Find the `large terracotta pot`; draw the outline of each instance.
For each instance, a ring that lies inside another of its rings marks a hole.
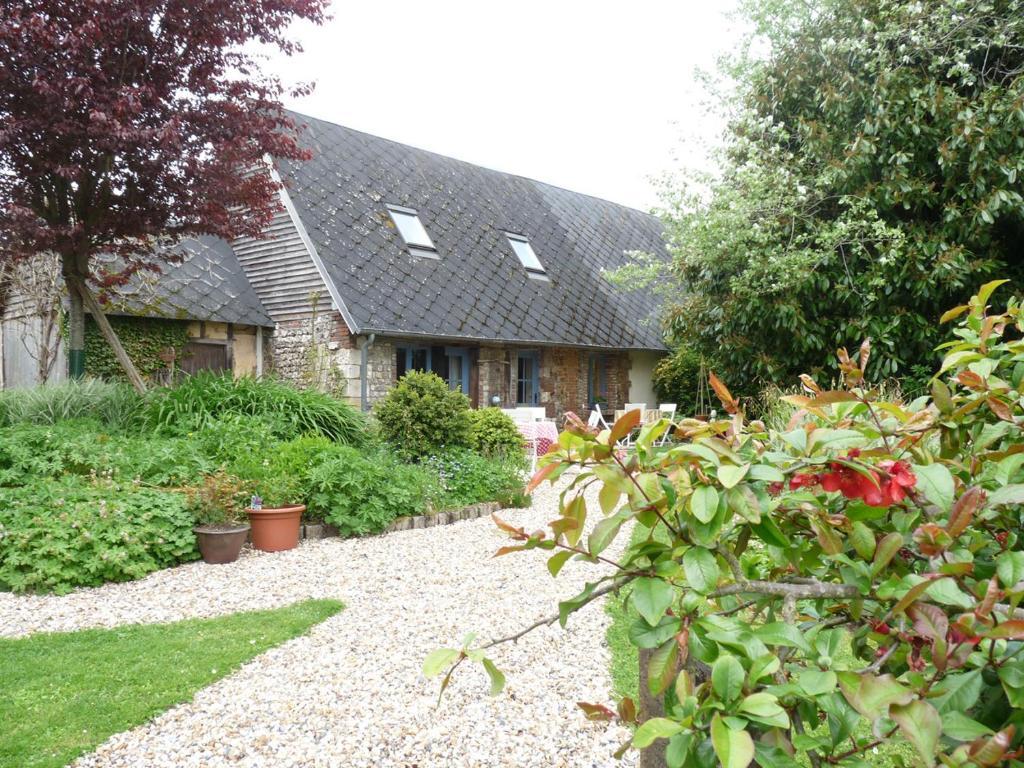
[[[250,528],[247,523],[237,525],[210,525],[198,526],[193,529],[197,537],[198,546],[203,560],[209,564],[224,564],[234,562],[238,558],[240,550],[246,541]]]
[[[297,547],[299,539],[301,515],[307,510],[305,505],[278,508],[246,509],[252,528],[252,545],[257,549],[270,552],[287,550]]]

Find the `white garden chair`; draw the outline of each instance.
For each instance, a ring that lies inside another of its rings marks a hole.
[[[674,424],[677,410],[677,404],[673,403],[663,403],[658,406],[659,414],[659,418],[667,419]],[[669,428],[663,433],[657,444],[661,446],[665,445],[671,435],[672,427],[670,423]]]
[[[601,429],[610,429],[610,427],[607,423],[601,411],[595,408],[591,410],[587,424],[588,427],[594,429],[600,428]]]

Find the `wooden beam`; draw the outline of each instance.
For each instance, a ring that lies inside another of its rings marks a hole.
[[[83,303],[96,322],[102,334],[112,349],[118,362],[122,367],[134,388],[141,394],[146,393],[146,386],[136,368],[124,349],[117,335],[97,300],[82,280],[75,276],[65,276],[70,288],[78,293],[82,299]]]

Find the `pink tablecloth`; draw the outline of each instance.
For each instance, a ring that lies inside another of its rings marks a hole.
[[[533,445],[533,441],[536,440],[536,455],[541,456],[547,453],[551,446],[557,442],[558,436],[558,431],[555,421],[537,421],[535,422],[518,422],[517,426],[525,439]]]

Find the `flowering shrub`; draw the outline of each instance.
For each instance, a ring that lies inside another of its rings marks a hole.
[[[51,591],[62,593],[79,586],[96,586],[106,582],[137,579],[153,571],[197,557],[192,519],[184,495],[70,476],[60,481],[38,481],[22,488],[0,488],[0,589],[15,591]]]
[[[805,394],[787,397],[798,409],[785,430],[770,430],[746,419],[728,388],[713,375],[710,382],[730,418],[709,422],[685,420],[676,428],[680,442],[663,449],[655,444],[670,425],[664,421],[640,429],[635,452],[624,457],[613,446],[638,425],[633,412],[600,433],[572,423],[533,480],[533,485],[578,470],[548,531],[529,532],[498,521],[513,541],[497,554],[529,550],[549,552],[548,569],[556,577],[563,568],[602,566],[580,594],[563,601],[552,619],[562,622],[596,598],[630,584],[629,600],[637,615],[629,634],[633,644],[652,653],[643,685],[664,701],[665,715],[638,721],[635,703],[581,704],[586,716],[637,725],[630,745],[663,751],[669,766],[743,768],[755,762],[763,768],[870,766],[875,747],[901,741],[915,751],[920,765],[960,768],[1021,764],[1020,713],[1024,700],[1024,552],[1020,534],[1024,496],[1024,340],[1024,316],[1016,299],[999,315],[986,308],[997,280],[942,320],[961,319],[930,395],[909,403],[880,399],[863,378],[871,352],[866,342],[855,359],[839,350],[840,388],[826,391],[804,376]],[[483,662],[497,692],[505,680],[484,653],[471,639],[465,647],[441,649],[427,657],[426,673],[450,671],[467,659]],[[640,540],[612,558],[609,548],[626,524],[640,526]],[[759,572],[745,573],[740,559],[753,550],[762,554],[751,562]],[[597,492],[597,510],[582,491],[592,484]]]
[[[424,460],[423,464],[436,472],[443,494],[442,503],[446,506],[456,507],[479,502],[510,498],[524,487],[527,467],[522,454],[505,459],[492,459],[481,456],[467,449],[454,449]]]

